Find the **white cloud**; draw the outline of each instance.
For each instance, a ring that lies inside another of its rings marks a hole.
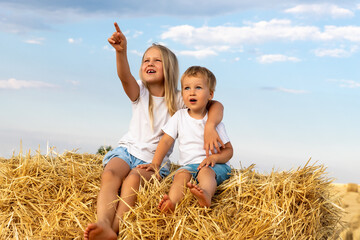
[[[196,50],[192,51],[188,50],[182,51],[179,52],[179,55],[190,56],[192,56],[199,59],[204,58],[210,56],[216,56],[217,54],[214,50],[210,49],[203,49],[199,50]]]
[[[291,57],[279,54],[270,54],[268,55],[263,55],[257,58],[258,62],[262,63],[263,64],[277,62],[297,62],[301,61],[300,59],[295,57]]]
[[[143,55],[144,54],[136,50],[130,50],[130,52],[138,56],[142,57]]]
[[[112,45],[104,45],[103,48],[104,50],[113,52],[116,50],[112,47],[110,46]]]
[[[23,41],[26,43],[30,44],[34,44],[41,45],[45,39],[43,38],[32,38],[34,39],[30,39]]]
[[[343,8],[337,6],[337,5],[324,3],[322,4],[304,4],[293,7],[285,10],[286,13],[299,14],[303,14],[308,15],[308,14],[316,16],[330,16],[333,18],[353,17],[354,13],[350,10]]]
[[[68,43],[73,44],[78,44],[82,42],[82,38],[75,39],[73,38],[68,38]]]
[[[136,38],[142,35],[144,33],[141,31],[135,31],[135,32],[132,37],[135,38]]]
[[[161,39],[169,39],[190,46],[206,46],[224,44],[231,46],[232,48],[242,46],[244,43],[249,44],[256,44],[271,41],[341,41],[360,42],[360,26],[325,26],[323,32],[317,26],[301,26],[293,25],[290,20],[282,19],[274,19],[269,21],[263,21],[252,23],[251,22],[245,23],[245,26],[238,27],[232,26],[217,26],[213,27],[205,26],[197,28],[189,25],[182,25],[171,27],[161,35]]]
[[[327,56],[331,57],[335,57],[340,58],[349,57],[354,53],[358,51],[358,47],[356,46],[354,46],[347,50],[343,48],[327,49],[318,49],[314,50],[315,55],[319,57],[327,57]]]
[[[230,46],[224,45],[214,45],[210,47],[202,46],[195,46],[195,50],[187,50],[179,51],[178,54],[181,55],[187,56],[191,56],[195,57],[199,59],[204,58],[211,56],[215,56],[218,55],[219,52],[226,52],[230,50],[231,48]],[[242,52],[242,49],[238,50],[232,52]]]
[[[79,86],[80,85],[80,81],[74,80],[67,80],[67,82],[74,86]]]
[[[334,82],[338,83],[340,87],[347,88],[359,88],[360,86],[360,82],[357,82],[353,80],[337,79],[330,79],[327,81]]]
[[[325,30],[324,31],[319,39],[320,40],[347,40],[351,42],[360,42],[360,27],[358,26],[344,26],[340,27],[334,26],[325,26]]]
[[[52,84],[40,81],[33,81],[17,80],[13,78],[11,78],[7,80],[0,80],[0,89],[13,89],[17,90],[23,88],[56,88],[57,86]]]
[[[303,90],[290,89],[279,87],[263,87],[262,90],[273,91],[289,93],[294,94],[305,94],[310,92]]]

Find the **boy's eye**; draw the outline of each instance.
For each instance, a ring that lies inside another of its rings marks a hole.
[[[189,87],[185,87],[184,90],[189,90],[191,88]]]
[[[201,86],[197,86],[196,89],[202,89],[202,87]]]

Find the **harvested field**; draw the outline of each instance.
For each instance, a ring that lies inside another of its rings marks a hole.
[[[341,223],[344,211],[340,206],[339,197],[325,171],[324,166],[308,165],[284,172],[274,171],[268,174],[259,174],[252,166],[238,170],[233,169],[231,178],[219,186],[210,209],[199,208],[193,196],[189,192],[177,207],[173,215],[161,215],[156,208],[160,199],[169,189],[171,182],[171,176],[160,182],[154,179],[139,190],[137,206],[126,214],[120,224],[119,239],[337,239],[342,230]],[[61,154],[53,153],[47,156],[38,153],[33,155],[27,154],[20,154],[9,159],[0,158],[0,239],[82,239],[84,229],[88,223],[96,221],[96,198],[99,190],[102,156],[69,152]]]

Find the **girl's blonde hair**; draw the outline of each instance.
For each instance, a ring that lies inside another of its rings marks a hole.
[[[165,100],[170,116],[174,115],[177,110],[177,98],[178,86],[179,70],[178,61],[176,56],[171,50],[164,46],[159,44],[153,43],[145,52],[143,56],[142,61],[143,62],[145,54],[148,50],[152,48],[156,48],[160,51],[162,59],[164,79],[164,85],[165,95],[164,93]],[[153,126],[153,120],[154,119],[153,112],[153,102],[151,94],[149,94],[149,111],[151,126]],[[143,79],[141,69],[139,75],[144,85],[148,88],[147,83]]]

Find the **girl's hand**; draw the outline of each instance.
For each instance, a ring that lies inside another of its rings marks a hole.
[[[206,156],[209,157],[211,151],[212,154],[215,154],[215,148],[217,151],[217,153],[220,153],[220,147],[226,148],[225,147],[225,146],[221,139],[220,138],[216,130],[215,126],[212,126],[208,124],[205,124],[204,137],[204,148],[206,152]]]
[[[145,169],[147,171],[154,171],[158,180],[161,180],[161,177],[159,173],[159,166],[151,163],[149,164],[143,164],[137,165],[137,168]]]
[[[214,167],[216,163],[216,160],[211,156],[206,158],[199,164],[199,165],[197,169],[199,170],[204,167],[208,167],[209,166]]]
[[[115,21],[114,25],[116,30],[116,33],[115,31],[109,39],[108,37],[108,42],[112,45],[117,52],[121,52],[125,50],[126,50],[127,46],[127,41],[125,36],[121,31],[117,23]]]

